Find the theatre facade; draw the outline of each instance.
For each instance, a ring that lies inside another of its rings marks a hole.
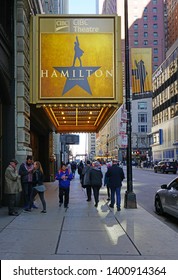
[[[13,28],[9,32],[9,39],[7,40],[1,31],[1,53],[6,45],[6,50],[0,58],[6,67],[1,66],[1,74],[0,78],[1,88],[0,112],[0,201],[3,201],[4,185],[4,172],[10,159],[15,157],[20,163],[25,161],[27,155],[33,155],[34,160],[42,161],[47,182],[55,169],[54,144],[54,134],[61,134],[85,132],[91,133],[99,131],[123,103],[120,31],[120,18],[116,16],[61,16],[41,14],[40,7],[35,7],[36,13],[32,15],[28,0],[20,1],[16,0],[12,8]]]

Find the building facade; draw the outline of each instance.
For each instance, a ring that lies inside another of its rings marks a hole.
[[[51,173],[54,172],[54,153],[53,128],[44,111],[30,104],[30,20],[31,16],[41,13],[48,12],[53,12],[53,1],[47,1],[22,0],[7,1],[1,1],[0,32],[0,84],[1,88],[0,97],[0,201],[4,204],[4,172],[11,158],[16,158],[21,163],[25,161],[27,155],[33,155],[34,160],[41,161],[46,176],[45,180],[50,180]]]
[[[166,58],[164,62],[158,68],[153,75],[153,111],[152,144],[153,158],[154,160],[171,159],[178,160],[178,95],[178,31],[177,27],[178,21],[177,22],[178,14],[178,2],[173,0],[166,0],[167,26],[166,33],[167,47]]]
[[[152,143],[153,159],[156,160],[169,159],[173,159],[178,160],[178,39],[174,45],[174,50],[169,54],[164,62],[158,68],[153,75],[153,124],[152,131],[153,145]]]
[[[13,83],[14,71],[13,73],[14,65],[14,55],[13,51],[14,39],[14,26],[12,21],[14,14],[14,1],[1,1],[0,18],[0,89],[1,87],[0,96],[0,201],[2,201],[3,191],[3,176],[5,168],[7,161],[10,157],[15,155],[15,113],[14,109],[15,105],[15,98],[13,88]]]
[[[159,64],[161,64],[165,57],[165,35],[164,31],[165,21],[165,4],[163,0],[154,0],[134,1],[130,0],[128,3],[128,16],[129,38],[129,48],[152,48],[152,71],[158,68]],[[150,155],[150,136],[152,124],[152,94],[146,95],[140,94],[140,99],[138,95],[136,101],[134,97],[131,103],[132,125],[132,144],[133,152],[134,154],[138,149],[142,155]],[[125,21],[124,17],[125,9],[125,0],[120,1],[106,0],[103,3],[103,12],[107,14],[116,13],[121,16],[121,24],[122,30],[121,34],[122,38],[122,50],[123,72],[123,80],[124,78],[125,44]],[[115,145],[115,138],[113,143],[109,145],[109,149],[113,150],[113,146],[122,146],[123,136],[122,134],[122,139],[116,137],[119,144]],[[114,130],[115,121],[110,120],[111,131],[113,132]],[[116,135],[120,134],[118,125]],[[120,119],[118,123],[123,122]],[[111,138],[108,143],[112,142]],[[150,156],[148,160],[152,160]]]
[[[166,0],[166,4],[167,20],[167,48],[170,49],[173,44],[174,44],[178,37],[178,1],[176,0]]]
[[[145,0],[141,1],[137,0],[128,0],[128,16],[129,38],[129,48],[152,48],[153,56],[152,61],[153,73],[158,66],[162,63],[165,58],[165,6],[165,0]],[[103,14],[117,14],[121,16],[122,36],[123,43],[122,41],[123,62],[124,60],[124,53],[125,45],[124,47],[125,30],[124,26],[125,26],[124,18],[125,2],[124,0],[105,0],[103,3]]]
[[[96,154],[96,133],[92,133],[88,134],[88,148],[87,150],[88,154],[88,158],[92,159],[90,160],[94,159],[94,158]]]

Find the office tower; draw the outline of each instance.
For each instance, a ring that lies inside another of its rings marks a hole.
[[[174,44],[178,37],[178,1],[176,0],[166,0],[167,18],[167,47],[168,49]]]
[[[152,67],[154,72],[163,61],[165,58],[165,43],[164,20],[164,10],[164,0],[129,0],[128,3],[128,16],[129,38],[129,44],[130,48],[152,48]],[[124,25],[124,0],[105,0],[103,4],[103,13],[108,14],[117,14],[121,17],[121,21],[122,39],[123,41],[125,36]],[[124,53],[124,42],[122,42],[122,50]]]

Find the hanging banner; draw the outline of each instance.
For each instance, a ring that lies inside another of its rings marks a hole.
[[[126,148],[128,144],[128,138],[126,134],[122,134],[120,135],[121,139],[121,146],[120,144],[121,148]]]
[[[119,127],[119,134],[126,134],[126,129],[127,123],[126,122],[122,122],[121,120]]]
[[[132,73],[131,71],[132,77],[132,88],[133,100],[137,95],[140,99],[143,95],[147,94],[149,95],[152,90],[152,49],[150,48],[132,48],[131,51],[131,57]]]

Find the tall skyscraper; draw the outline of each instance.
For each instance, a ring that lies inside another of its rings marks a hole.
[[[129,38],[129,44],[130,48],[152,48],[152,54],[153,52],[152,61],[153,73],[163,61],[165,58],[165,43],[164,20],[164,10],[165,12],[164,0],[128,0],[128,16]],[[121,21],[122,39],[123,41],[125,36],[124,25],[125,27],[124,18],[124,0],[105,0],[103,4],[103,14],[117,14],[121,17]],[[124,40],[122,43],[122,49],[124,53]]]
[[[108,1],[104,1],[103,4],[102,13],[105,14],[116,14],[117,12],[117,0],[112,0]]]
[[[167,45],[168,49],[173,45],[178,38],[178,1],[176,0],[166,0],[167,18]]]

